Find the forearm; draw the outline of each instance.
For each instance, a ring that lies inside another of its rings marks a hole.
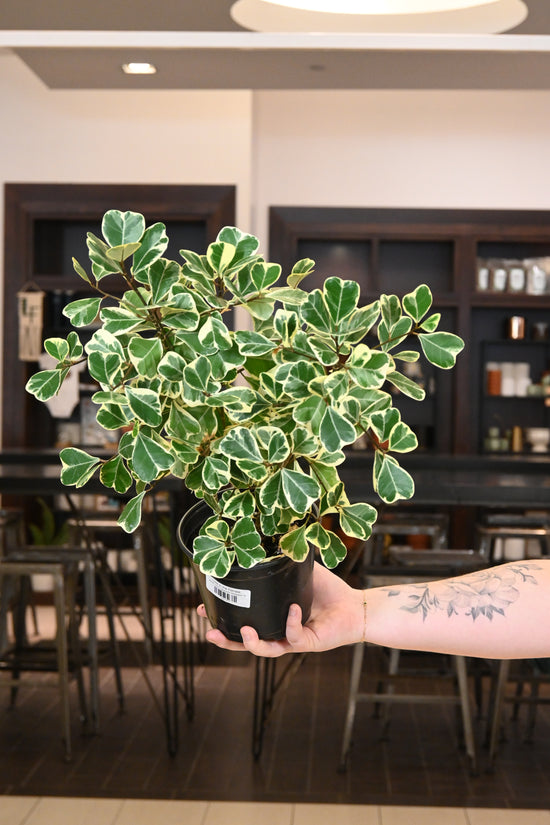
[[[550,656],[550,560],[509,563],[456,578],[431,582],[375,588],[367,591],[366,640],[383,646],[491,658],[525,658]]]

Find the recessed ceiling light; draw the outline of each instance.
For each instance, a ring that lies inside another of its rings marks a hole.
[[[155,65],[151,63],[147,62],[130,62],[122,65],[122,70],[127,74],[139,74],[143,75],[148,74],[155,74],[157,70]]]

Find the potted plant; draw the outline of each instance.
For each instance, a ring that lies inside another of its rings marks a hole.
[[[302,593],[307,617],[313,551],[332,569],[347,555],[343,540],[326,523],[326,516],[334,516],[345,535],[367,540],[378,512],[370,503],[350,502],[337,470],[346,459],[345,448],[366,434],[374,450],[373,487],[380,500],[390,503],[413,496],[414,482],[394,455],[415,450],[418,440],[393,405],[389,386],[420,401],[425,391],[397,368],[418,359],[419,351],[406,342],[414,336],[428,361],[444,369],[452,368],[464,342],[454,334],[437,330],[441,315],[431,312],[432,294],[425,284],[401,298],[387,294],[365,306],[359,306],[360,288],[357,282],[330,276],[321,289],[303,290],[302,283],[315,266],[309,258],[296,263],[281,286],[281,267],[262,258],[256,237],[226,226],[203,254],[181,249],[182,263],[162,257],[169,243],[163,223],[147,226],[141,214],[111,210],[102,219],[103,240],[89,233],[87,239],[92,272],[73,259],[74,269],[95,295],[70,302],[63,311],[74,327],[98,326],[84,346],[74,329],[66,338],[50,338],[43,344],[57,366],[31,376],[26,389],[42,402],[54,396],[74,365],[84,361],[99,387],[93,398],[101,427],[122,432],[115,454],[105,459],[73,446],[61,450],[62,483],[81,487],[97,472],[103,485],[129,497],[118,522],[129,533],[140,524],[143,498],[168,474],[182,480],[200,501],[183,519],[177,532],[201,578],[200,586],[212,621],[233,638],[240,638],[238,627],[253,623],[266,639],[282,636],[288,605]],[[273,586],[282,617],[274,621],[251,617],[252,606],[264,605]],[[239,584],[238,574],[257,576],[263,583],[261,596],[250,599],[248,583]],[[232,318],[237,307],[251,319],[247,329],[233,329]],[[280,565],[298,572],[297,592],[293,591],[286,572],[273,574]],[[122,288],[109,293],[104,285],[116,274]],[[237,614],[227,620],[220,615],[224,605]]]

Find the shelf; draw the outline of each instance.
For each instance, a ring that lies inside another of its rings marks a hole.
[[[521,293],[476,293],[472,293],[470,302],[472,307],[485,307],[496,308],[500,307],[511,308],[518,310],[522,308],[531,309],[546,309],[550,308],[550,294],[547,293],[536,295]]]

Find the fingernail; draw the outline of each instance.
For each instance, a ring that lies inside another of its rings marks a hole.
[[[289,616],[294,619],[299,617],[299,608],[296,604],[292,604],[289,609]]]

